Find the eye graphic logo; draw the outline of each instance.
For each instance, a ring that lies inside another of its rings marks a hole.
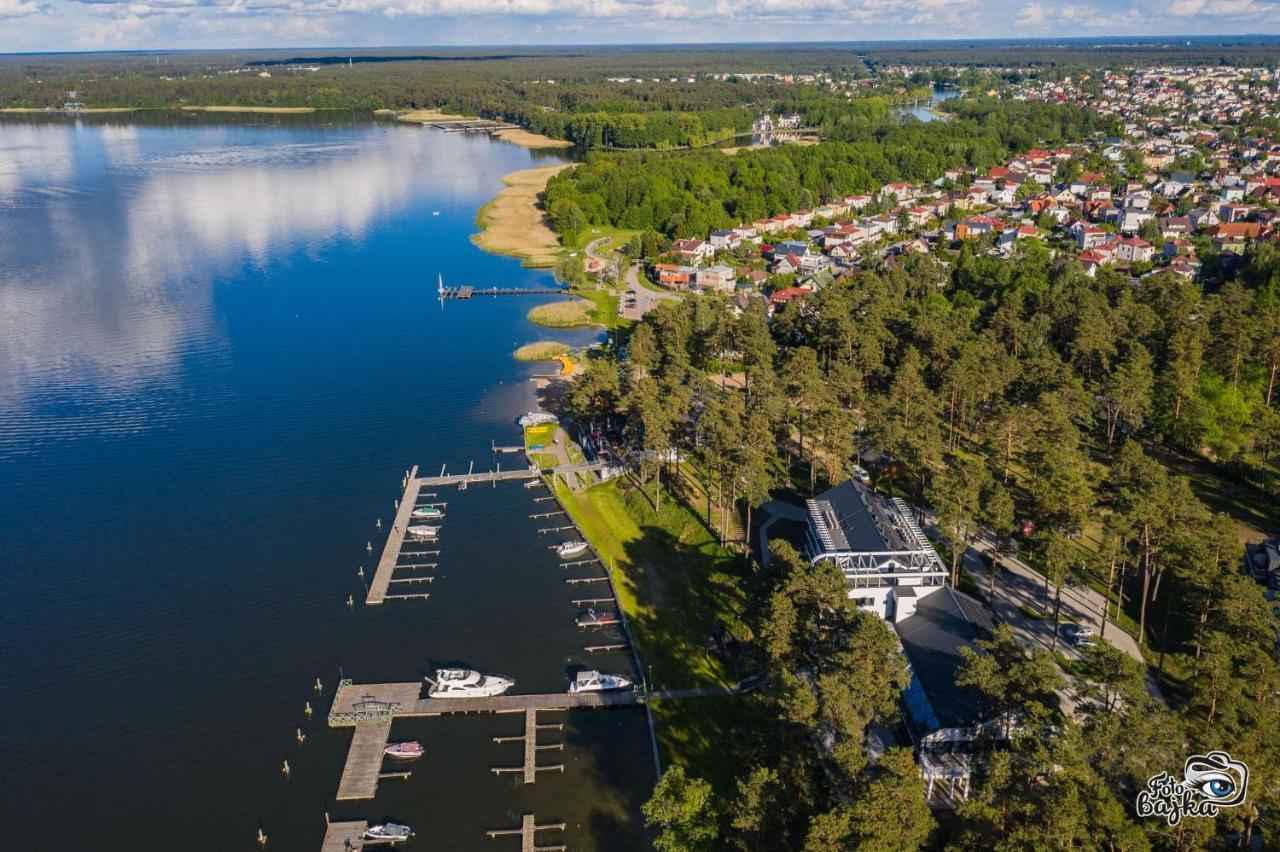
[[[1136,808],[1139,817],[1160,816],[1171,826],[1179,825],[1183,817],[1215,817],[1220,808],[1237,806],[1246,800],[1249,772],[1246,763],[1233,760],[1227,752],[1215,751],[1205,755],[1192,755],[1184,764],[1184,779],[1178,780],[1165,771],[1149,779],[1147,787],[1138,794]]]

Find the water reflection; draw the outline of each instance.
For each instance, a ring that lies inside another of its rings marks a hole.
[[[260,129],[220,126],[199,128],[195,146],[189,134],[132,125],[0,121],[0,328],[0,411],[30,403],[32,395],[52,387],[90,387],[107,399],[120,392],[170,383],[183,348],[217,333],[209,316],[214,282],[297,252],[318,253],[336,240],[363,240],[375,216],[403,208],[427,180],[436,197],[468,194],[476,190],[446,168],[448,143],[438,134],[405,132],[403,128],[343,128],[262,143]]]

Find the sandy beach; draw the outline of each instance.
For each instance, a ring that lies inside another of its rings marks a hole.
[[[546,215],[539,205],[539,196],[552,176],[573,164],[560,163],[552,165],[514,172],[502,178],[507,187],[480,209],[476,220],[482,231],[472,236],[473,242],[484,250],[523,258],[526,266],[552,266],[559,258],[561,247],[557,236],[548,223]]]
[[[492,135],[496,138],[528,148],[568,148],[574,144],[566,140],[558,140],[520,128],[499,131]]]

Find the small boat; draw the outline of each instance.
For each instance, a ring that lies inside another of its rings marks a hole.
[[[384,756],[395,759],[415,759],[421,757],[424,752],[422,745],[416,741],[408,741],[388,745],[384,750]]]
[[[567,557],[579,554],[585,551],[588,547],[588,543],[581,540],[564,542],[557,546],[556,552],[559,557]]]
[[[364,840],[380,840],[396,842],[406,840],[413,835],[409,826],[389,822],[367,827],[364,832]]]
[[[432,214],[434,216],[438,216],[440,215],[440,211],[433,211]]]
[[[570,683],[569,692],[575,694],[625,689],[632,687],[632,680],[620,675],[606,674],[594,670],[577,672],[574,680]]]
[[[409,526],[407,532],[410,537],[420,539],[436,539],[440,528],[436,526],[418,525],[418,526]]]
[[[415,520],[430,520],[443,518],[444,512],[440,508],[432,506],[424,506],[413,510],[410,517]]]
[[[428,698],[468,698],[491,697],[503,694],[514,685],[514,681],[497,674],[484,674],[473,670],[457,669],[437,669],[435,681],[428,679],[431,685],[428,689]]]
[[[544,483],[539,479],[535,479],[524,483],[523,487],[526,489],[530,489],[539,487]]]
[[[576,619],[576,624],[580,627],[591,627],[612,625],[619,623],[621,619],[618,612],[611,610],[597,610],[589,608],[579,614]]]

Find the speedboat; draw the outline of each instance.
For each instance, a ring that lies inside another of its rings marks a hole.
[[[524,483],[524,489],[530,489],[539,487],[544,483],[539,479],[535,479]]]
[[[578,672],[569,687],[569,693],[574,694],[625,689],[632,686],[632,681],[624,676],[611,674],[604,674],[598,671],[591,670]]]
[[[457,669],[437,669],[435,681],[428,679],[431,684],[428,690],[428,698],[472,698],[491,697],[501,695],[514,686],[514,681],[497,674],[484,674],[473,670]]]
[[[440,528],[437,526],[417,525],[419,526],[409,526],[407,532],[410,537],[420,539],[436,539]]]
[[[415,520],[430,520],[443,518],[444,514],[443,510],[434,506],[424,506],[413,510],[410,517]]]
[[[423,746],[418,741],[408,741],[388,745],[384,750],[384,756],[395,759],[415,759],[421,757],[424,752]]]
[[[590,607],[577,615],[576,622],[579,627],[588,627],[605,626],[619,623],[621,617],[615,610],[596,610]]]
[[[406,840],[413,835],[409,826],[388,822],[367,827],[364,832],[364,839],[368,840],[401,841]]]
[[[559,557],[567,557],[576,555],[585,551],[589,546],[587,542],[580,540],[564,542],[557,546],[556,552]]]

